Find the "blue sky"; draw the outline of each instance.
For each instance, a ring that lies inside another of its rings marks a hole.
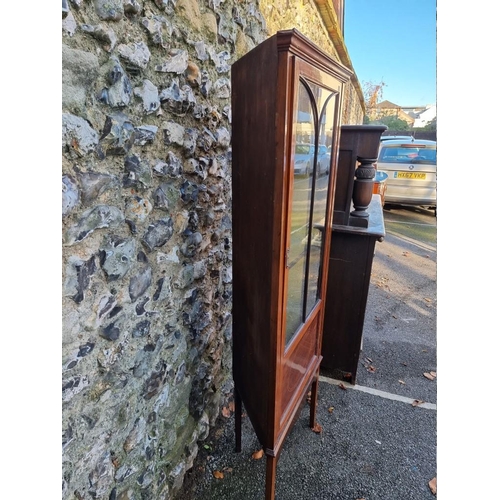
[[[345,0],[344,27],[344,38],[355,71],[361,85],[366,81],[377,83],[384,81],[383,98],[401,106],[417,106],[436,103],[436,0]]]

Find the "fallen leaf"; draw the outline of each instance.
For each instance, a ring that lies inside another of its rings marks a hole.
[[[207,450],[211,450],[211,446],[207,444],[206,444],[202,446],[204,447],[203,448]]]
[[[397,316],[396,315],[392,315],[393,318],[396,319],[397,319]]]
[[[406,384],[403,380],[398,380],[399,383],[403,385],[407,385]]]
[[[414,400],[412,404],[413,407],[415,407],[419,405],[424,403],[424,401],[420,400]]]
[[[432,299],[428,298],[424,298],[425,301],[428,302],[432,302]]]
[[[436,377],[437,375],[438,374],[434,371],[430,371],[429,373],[433,376]]]
[[[329,413],[333,413],[334,409],[333,405],[332,407],[329,407],[328,410]]]
[[[436,377],[431,374],[432,373],[425,372],[423,373],[424,377],[425,377],[430,380],[433,381]]]
[[[320,434],[322,431],[322,426],[318,423],[316,423],[313,428],[312,427],[313,432]]]
[[[367,363],[372,363],[373,360],[371,358],[367,357],[363,358],[365,359],[365,361],[369,362]]]
[[[261,459],[264,455],[264,450],[262,449],[258,451],[257,451],[252,454],[252,458],[256,460],[257,460]]]
[[[368,365],[368,371],[369,371],[373,373],[377,370],[376,369],[374,366],[370,365],[369,367]]]
[[[235,405],[234,401],[231,401],[228,406],[229,410],[232,412],[236,411],[235,410]]]
[[[347,390],[347,388],[343,385],[345,384],[341,383],[338,385],[339,388],[343,390]]]
[[[213,474],[213,476],[217,479],[222,479],[224,478],[224,474],[222,472],[218,471],[214,471]]]
[[[435,476],[434,478],[430,480],[428,484],[431,491],[433,495],[436,495],[437,491],[437,479]]]
[[[222,415],[226,418],[229,418],[231,414],[230,410],[226,407],[223,407],[222,411]]]

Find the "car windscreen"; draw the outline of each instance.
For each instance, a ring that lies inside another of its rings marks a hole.
[[[412,145],[407,146],[403,145],[393,146],[383,146],[380,151],[378,159],[378,162],[387,163],[413,163],[436,164],[437,158],[437,151],[436,146],[422,145]]]

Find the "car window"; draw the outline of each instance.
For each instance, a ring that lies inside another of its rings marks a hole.
[[[327,153],[328,151],[326,146],[324,145],[319,145],[318,151],[320,155],[328,154]]]
[[[428,146],[423,145],[419,146],[383,146],[380,150],[378,161],[385,163],[425,163],[436,164],[437,150],[435,146]]]

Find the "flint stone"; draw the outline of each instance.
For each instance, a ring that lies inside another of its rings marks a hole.
[[[197,143],[198,147],[202,150],[206,152],[209,152],[212,148],[213,144],[216,142],[216,138],[208,128],[204,127],[203,128],[202,133],[199,135]]]
[[[112,323],[111,323],[105,327],[100,329],[99,331],[99,335],[107,340],[112,341],[114,341],[118,339],[120,334],[120,330],[118,326],[117,327],[115,322],[114,322]]]
[[[141,24],[146,30],[148,34],[149,39],[153,44],[158,45],[164,48],[167,48],[167,41],[171,38],[173,31],[172,25],[165,17],[159,16],[154,16],[151,18],[146,17],[141,20]]]
[[[66,32],[67,32],[70,37],[72,37],[76,31],[77,27],[77,24],[75,19],[72,13],[68,12],[66,16],[64,18],[62,22],[62,29]]]
[[[62,145],[64,149],[65,145],[71,153],[76,153],[77,156],[82,157],[96,150],[99,141],[97,132],[92,128],[86,120],[77,116],[67,113],[62,113]]]
[[[82,24],[80,27],[83,32],[89,35],[98,41],[103,43],[103,47],[107,52],[111,52],[114,48],[116,44],[117,40],[115,33],[111,28],[104,26],[100,24],[96,25]]]
[[[204,119],[207,124],[208,128],[212,131],[216,129],[220,122],[222,118],[222,117],[217,107],[212,107],[212,106],[207,108]]]
[[[228,51],[223,51],[217,54],[214,49],[210,48],[209,51],[210,57],[214,64],[218,73],[228,73],[232,67],[227,62],[231,56]]]
[[[99,17],[104,20],[114,21],[118,21],[122,19],[124,15],[124,9],[123,0],[94,0],[95,10]]]
[[[77,175],[81,188],[81,193],[82,203],[85,205],[89,205],[95,201],[99,195],[112,186],[116,184],[116,179],[113,175],[99,173],[90,171],[91,172],[82,172],[76,168]]]
[[[188,66],[188,51],[181,49],[174,49],[170,51],[170,58],[162,64],[155,66],[155,70],[159,72],[166,72],[179,74],[183,74],[186,70]]]
[[[138,273],[131,278],[129,286],[129,295],[132,302],[135,302],[138,298],[144,294],[151,284],[152,280],[152,272],[151,267],[147,266]]]
[[[88,479],[90,484],[89,493],[92,498],[104,498],[107,493],[111,490],[114,481],[113,478],[114,468],[111,455],[108,451],[99,458],[98,463],[88,476]]]
[[[135,136],[135,128],[126,115],[122,113],[115,113],[117,114],[107,116],[102,133],[100,138],[100,142],[106,154],[115,155],[124,155],[128,153],[134,144]]]
[[[202,168],[202,166],[199,161],[193,158],[191,158],[186,161],[184,165],[184,172],[186,173],[199,175],[200,177],[205,178],[206,174]]]
[[[71,400],[74,396],[89,386],[90,382],[87,376],[79,377],[81,376],[75,376],[67,379],[63,381],[62,392],[62,398],[63,402],[67,402]]]
[[[65,235],[65,245],[70,246],[83,240],[96,229],[105,228],[114,228],[119,226],[124,220],[124,215],[118,208],[106,205],[98,205],[84,212],[77,224],[68,229]]]
[[[214,92],[216,97],[221,98],[229,98],[231,94],[231,87],[230,80],[227,78],[220,78],[215,82],[214,87]]]
[[[150,331],[151,322],[148,320],[145,320],[138,322],[134,327],[132,334],[133,337],[136,338],[144,337],[148,335]]]
[[[204,97],[208,97],[209,94],[212,88],[212,82],[210,79],[206,70],[203,70],[201,74],[201,82],[200,91]]]
[[[169,120],[162,123],[163,137],[165,145],[169,146],[173,144],[177,145],[182,146],[184,142],[184,138],[185,128],[181,125]]]
[[[187,84],[180,87],[178,79],[174,78],[172,81],[170,86],[162,91],[159,96],[162,107],[173,114],[180,116],[184,116],[196,105],[196,99],[191,88]]]
[[[173,234],[173,221],[171,217],[166,218],[158,220],[149,225],[149,226],[141,241],[144,244],[148,251],[151,251],[155,248],[162,246],[167,243]]]
[[[110,87],[104,91],[101,98],[104,102],[112,107],[124,107],[129,104],[132,96],[132,89],[130,80],[116,57],[112,55],[106,69],[107,73],[106,78]]]
[[[144,145],[153,143],[155,137],[158,130],[158,127],[151,125],[144,125],[135,128],[135,139],[134,144],[144,146]]]
[[[131,239],[126,239],[120,238],[114,235],[108,235],[105,239],[100,251],[100,264],[106,276],[108,282],[115,281],[124,277],[133,265],[136,248],[135,240]]]
[[[71,212],[74,207],[78,204],[80,198],[78,187],[74,179],[71,176],[65,175],[62,178],[62,215],[65,216]]]
[[[201,234],[199,232],[195,232],[188,236],[185,242],[180,246],[180,250],[183,255],[187,257],[193,257],[201,244],[203,239]]]
[[[198,185],[187,180],[181,185],[180,190],[181,194],[181,198],[185,203],[196,202],[198,198],[199,190],[200,190]]]
[[[78,11],[85,0],[70,0],[71,3],[76,9]]]
[[[136,15],[140,13],[142,9],[141,4],[136,0],[123,0],[124,10],[125,14],[132,15]]]
[[[84,294],[90,283],[91,278],[94,274],[96,270],[95,256],[93,256],[86,261],[81,260],[77,258],[70,258],[67,273],[68,277],[66,285],[67,294],[74,292],[71,297],[77,304],[81,303],[84,298]]]
[[[175,7],[177,0],[154,0],[154,2],[158,8],[162,9],[160,10],[165,10],[169,13],[173,12],[171,5]]]
[[[167,176],[171,178],[178,178],[182,174],[183,170],[181,160],[173,153],[170,150],[167,154],[166,161],[164,162],[159,161],[153,168],[154,173],[160,176]]]
[[[115,296],[111,295],[104,296],[99,300],[98,309],[98,316],[99,320],[104,319],[115,307],[117,303]]]
[[[157,288],[153,296],[153,301],[161,301],[165,300],[170,299],[172,295],[172,291],[171,287],[170,282],[164,278],[159,279],[156,284]]]
[[[196,51],[198,59],[202,61],[204,61],[208,60],[209,56],[207,52],[207,48],[206,44],[202,41],[197,41],[199,42],[194,42],[195,51]]]
[[[127,200],[126,204],[125,213],[127,218],[132,220],[137,223],[142,222],[148,217],[153,208],[152,204],[148,199],[137,196],[133,196]]]
[[[123,448],[126,453],[128,453],[138,445],[144,439],[146,432],[146,423],[145,418],[141,417],[137,418],[132,429],[126,439],[123,445]]]
[[[120,57],[124,59],[128,63],[126,66],[129,71],[136,72],[133,70],[142,70],[146,68],[150,58],[151,54],[148,47],[143,41],[126,45],[121,43],[117,48]]]
[[[162,362],[146,381],[145,381],[142,393],[145,399],[148,400],[160,393],[161,390],[165,384],[168,373],[167,368],[168,368],[166,363]]]
[[[227,14],[223,11],[219,12],[218,33],[224,40],[233,44],[234,45],[236,41],[237,31],[237,27],[232,18],[232,17]]]
[[[141,98],[143,102],[143,109],[146,114],[150,114],[156,112],[160,106],[160,102],[159,98],[158,89],[152,82],[146,79],[143,83],[142,87],[138,87],[134,88],[134,95]]]
[[[152,174],[150,166],[147,160],[143,160],[137,155],[126,156],[124,163],[125,173],[123,179],[123,183],[124,187],[132,187],[138,189],[144,189],[150,187],[152,180]]]
[[[198,135],[198,130],[191,128],[186,128],[184,136],[183,147],[184,151],[187,156],[192,156],[195,152]]]
[[[94,54],[71,48],[62,43],[62,107],[71,110],[80,110],[84,109],[88,91],[93,85],[99,71],[99,63],[98,59]]]
[[[217,139],[218,145],[225,148],[229,147],[231,141],[231,137],[229,131],[224,127],[220,127],[222,128],[218,128],[215,132],[215,135]]]

